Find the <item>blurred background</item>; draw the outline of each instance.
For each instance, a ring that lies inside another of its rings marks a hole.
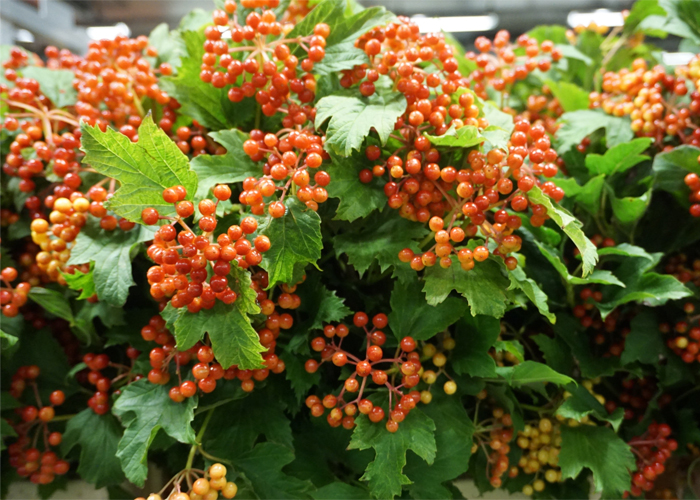
[[[129,36],[148,35],[153,28],[164,21],[174,29],[182,17],[193,9],[213,10],[213,0],[0,0],[0,43],[20,45],[40,55],[46,45],[55,45],[61,48],[67,48],[79,54],[85,51],[90,40],[115,37],[120,34]],[[631,7],[635,0],[358,0],[364,6],[383,5],[393,12],[410,17],[417,21],[423,31],[445,31],[451,33],[468,48],[478,35],[492,36],[497,30],[506,29],[516,36],[540,24],[587,25],[593,21],[600,26],[612,27],[622,25],[622,11]],[[660,42],[662,48],[674,48],[673,38]]]

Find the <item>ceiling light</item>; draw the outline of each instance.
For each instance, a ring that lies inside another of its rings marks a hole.
[[[18,29],[15,33],[15,41],[21,43],[34,43],[35,39],[34,35],[29,31],[25,29]]]
[[[668,66],[676,66],[687,65],[693,58],[696,54],[689,52],[663,52],[662,57],[663,63]]]
[[[420,32],[424,33],[429,32],[476,32],[491,31],[497,27],[499,20],[497,14],[487,14],[489,15],[471,16],[433,17],[415,16],[410,19],[419,26]]]
[[[614,27],[623,26],[624,22],[624,18],[622,12],[617,12],[606,9],[598,9],[591,12],[585,12],[571,11],[567,17],[567,22],[570,27],[587,26],[593,23],[599,26]]]
[[[113,26],[98,26],[88,27],[86,30],[88,37],[93,40],[112,40],[119,36],[130,37],[131,31],[125,23],[121,22]]]

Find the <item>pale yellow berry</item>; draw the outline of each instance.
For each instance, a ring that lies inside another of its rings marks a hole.
[[[552,483],[556,482],[558,480],[558,476],[557,471],[556,471],[552,469],[548,469],[545,473],[545,478],[547,482]]]
[[[544,418],[539,421],[539,429],[543,432],[551,432],[552,428],[552,423],[549,419],[545,418]]]
[[[457,388],[457,384],[453,381],[447,381],[444,385],[444,389],[445,393],[449,395],[453,395],[456,392]]]
[[[437,376],[436,372],[432,370],[427,370],[423,372],[422,378],[424,382],[430,385],[436,382]]]
[[[522,493],[528,496],[530,496],[532,495],[534,491],[532,486],[530,485],[525,485],[522,490]]]
[[[425,391],[421,391],[421,402],[424,404],[429,404],[432,400],[432,395],[430,391],[424,390]]]
[[[442,353],[437,353],[433,356],[432,360],[433,364],[437,367],[441,367],[445,365],[446,363],[446,356]]]
[[[435,345],[428,343],[426,343],[423,347],[422,351],[424,357],[432,357],[437,351]]]
[[[446,350],[453,350],[455,347],[456,343],[454,339],[450,337],[443,339],[443,348]]]
[[[533,482],[533,487],[535,491],[540,492],[544,490],[545,486],[544,480],[538,479]]]

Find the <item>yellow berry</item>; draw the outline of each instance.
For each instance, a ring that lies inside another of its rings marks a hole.
[[[421,402],[424,404],[429,404],[432,400],[432,395],[430,391],[424,390],[425,391],[421,391]]]
[[[552,483],[556,482],[558,478],[558,476],[557,472],[553,469],[548,469],[545,473],[545,478],[547,482]]]
[[[451,395],[455,393],[457,389],[457,384],[453,381],[449,381],[444,384],[444,390],[446,394]]]
[[[53,209],[64,214],[68,213],[73,207],[71,201],[66,198],[57,198],[54,203]]]
[[[433,364],[437,367],[441,367],[445,365],[446,363],[446,356],[442,353],[437,353],[433,356],[432,360]]]
[[[218,496],[218,491],[214,490],[210,490],[209,492],[202,496],[202,499],[205,500],[217,500]]]
[[[227,470],[224,464],[216,463],[209,467],[209,474],[212,479],[216,479],[221,478],[226,476]]]
[[[46,231],[48,231],[49,226],[47,221],[44,219],[37,218],[32,221],[30,226],[32,231],[38,233],[46,233]]]
[[[430,385],[436,382],[437,376],[436,372],[432,370],[427,370],[423,372],[422,378],[424,382]]]
[[[445,338],[443,341],[443,348],[446,350],[453,350],[455,347],[456,343],[454,339],[452,338]]]
[[[434,344],[426,343],[423,347],[423,356],[428,357],[432,357],[437,351],[437,350]]]
[[[77,198],[73,203],[73,208],[78,212],[85,212],[89,209],[90,205],[90,202],[85,198],[81,197],[82,198]]]
[[[535,491],[540,492],[544,490],[545,486],[544,480],[538,479],[533,482],[533,487]]]
[[[191,490],[195,493],[203,496],[207,494],[210,490],[210,485],[208,480],[204,478],[200,478],[195,481]]]
[[[222,496],[227,499],[231,499],[235,497],[238,489],[236,484],[233,482],[227,482],[223,489],[222,490]]]
[[[211,488],[218,491],[222,490],[222,488],[226,485],[227,481],[225,475],[224,477],[220,477],[215,479],[210,479],[209,483]]]
[[[539,429],[543,432],[551,432],[552,426],[552,424],[550,420],[546,418],[544,418],[539,421]]]
[[[522,490],[522,493],[528,496],[531,496],[533,493],[533,487],[530,485],[525,485]]]
[[[487,391],[485,390],[481,390],[478,394],[477,392],[476,398],[480,400],[485,400],[488,395]]]

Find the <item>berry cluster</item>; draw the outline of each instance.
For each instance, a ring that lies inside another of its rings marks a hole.
[[[139,356],[140,352],[132,347],[128,347],[126,353],[127,357],[131,360],[132,366],[127,366],[111,361],[107,354],[100,354],[88,353],[83,356],[83,361],[88,369],[78,373],[77,377],[79,381],[88,385],[94,387],[95,392],[88,400],[88,407],[92,409],[97,415],[102,415],[108,412],[110,407],[110,396],[109,392],[113,385],[118,382],[121,384],[132,382],[142,377],[132,373],[134,360]],[[108,368],[116,369],[117,373],[113,379],[103,373]],[[114,395],[118,395],[119,391],[114,391]]]
[[[491,417],[481,421],[474,435],[474,442],[471,447],[474,454],[481,446],[487,458],[486,474],[489,478],[490,483],[495,489],[502,486],[502,476],[507,473],[512,478],[518,475],[518,467],[510,467],[509,454],[511,450],[510,443],[513,438],[514,433],[512,417],[499,407],[495,407],[491,412]],[[485,390],[476,395],[479,402],[488,396]],[[476,414],[477,418],[479,409],[477,405]]]
[[[636,497],[642,496],[644,492],[648,492],[653,489],[655,480],[665,471],[664,463],[678,447],[678,443],[673,439],[669,439],[672,430],[669,425],[652,423],[643,435],[634,438],[628,443],[637,459],[636,470],[632,472],[632,485],[629,492],[625,492],[623,498],[627,498],[630,494]]]
[[[683,306],[683,311],[686,317],[676,322],[672,327],[667,323],[663,323],[659,325],[659,329],[662,334],[667,335],[673,334],[675,337],[669,337],[666,344],[686,363],[700,362],[700,324],[697,323],[700,317],[694,315],[696,308],[692,302],[686,302]]]
[[[19,283],[13,288],[12,284],[18,277],[18,271],[13,267],[5,267],[0,273],[0,277],[5,286],[0,288],[0,304],[2,307],[2,314],[6,317],[15,317],[19,312],[19,308],[26,304],[28,295],[32,285],[26,281]]]
[[[653,400],[658,391],[657,384],[654,379],[647,377],[638,378],[630,377],[621,381],[621,389],[617,397],[617,402],[612,399],[607,400],[603,403],[607,411],[611,413],[618,407],[624,408],[624,418],[627,420],[642,420],[644,417],[650,402]],[[671,402],[671,394],[665,393],[659,396],[656,402],[659,408],[662,408]]]
[[[325,413],[325,409],[331,409],[326,419],[332,427],[342,426],[348,429],[353,428],[357,412],[367,415],[370,421],[377,423],[383,421],[387,413],[386,429],[390,432],[397,432],[400,423],[422,398],[421,392],[412,389],[420,383],[422,364],[415,340],[410,337],[403,338],[393,357],[386,357],[382,347],[386,341],[386,336],[382,329],[388,325],[388,317],[383,312],[374,316],[369,327],[370,319],[365,312],[357,312],[353,318],[353,325],[364,330],[366,341],[365,353],[361,358],[342,348],[343,341],[351,331],[345,324],[327,325],[323,329],[324,336],[315,337],[311,342],[312,351],[321,353],[321,363],[311,358],[305,364],[306,372],[315,373],[321,364],[329,361],[336,366],[354,365],[353,373],[345,379],[343,387],[338,395],[328,394],[322,400],[313,394],[306,399],[306,404],[313,416],[320,417]],[[364,397],[369,377],[376,386],[385,386],[388,391],[388,410]],[[357,396],[350,400],[346,393]]]
[[[694,259],[690,262],[687,255],[683,253],[682,253],[671,256],[664,267],[665,273],[672,275],[683,283],[691,283],[700,288],[700,259]]]
[[[56,453],[49,448],[59,446],[62,440],[62,434],[58,432],[49,432],[48,425],[55,417],[55,407],[62,405],[65,400],[65,394],[59,390],[53,391],[49,397],[50,404],[46,406],[42,404],[36,381],[40,375],[40,368],[35,365],[20,367],[12,377],[10,394],[19,400],[27,387],[31,388],[37,404],[20,407],[16,411],[21,421],[13,426],[18,436],[17,441],[8,446],[10,465],[16,469],[18,475],[22,477],[28,477],[33,484],[48,484],[54,481],[55,475],[62,475],[68,472],[69,468],[68,462],[59,459]],[[39,436],[43,436],[44,451],[40,452],[37,448],[37,443]],[[34,429],[34,436],[30,440],[30,433]]]
[[[516,443],[524,451],[518,463],[518,467],[526,474],[535,474],[536,479],[531,484],[524,487],[523,492],[530,496],[533,491],[541,492],[544,488],[543,477],[546,482],[553,483],[561,481],[561,472],[558,468],[558,460],[561,444],[559,425],[546,418],[542,418],[534,424],[525,426],[524,431],[519,431]]]
[[[256,129],[250,132],[250,139],[244,142],[243,150],[254,162],[265,160],[262,170],[263,175],[259,178],[249,177],[243,181],[243,190],[238,197],[241,204],[250,206],[252,214],[261,215],[267,210],[271,217],[276,218],[284,216],[286,209],[283,201],[289,190],[310,209],[317,211],[319,203],[325,202],[328,198],[328,193],[325,188],[331,181],[330,176],[326,171],[320,169],[324,160],[329,159],[329,155],[324,151],[321,137],[307,130],[293,130],[283,129],[276,133],[265,133]],[[274,195],[279,191],[279,199]],[[312,182],[310,173],[314,173]]]
[[[685,176],[684,181],[691,191],[690,200],[692,204],[691,205],[689,210],[690,214],[694,217],[700,217],[700,176],[694,173],[690,173]],[[700,163],[700,156],[698,160]]]
[[[421,369],[421,379],[428,387],[421,391],[421,402],[428,405],[432,400],[431,388],[442,374],[448,379],[443,385],[444,392],[449,395],[453,395],[457,389],[457,385],[446,371],[446,369],[449,353],[455,348],[456,344],[455,340],[450,336],[448,332],[445,332],[436,344],[428,342],[424,343],[422,350],[423,359]],[[425,364],[429,359],[436,369],[426,369]]]
[[[289,123],[285,127],[304,124],[310,116],[310,109],[307,105],[315,99],[316,81],[312,71],[315,63],[322,61],[325,56],[326,39],[330,33],[329,25],[320,22],[314,28],[314,34],[307,37],[285,38],[292,28],[292,24],[279,22],[274,11],[270,9],[279,4],[279,0],[269,1],[260,6],[258,1],[254,7],[268,7],[260,12],[255,10],[247,14],[244,26],[239,24],[237,14],[238,6],[235,0],[226,0],[223,10],[215,10],[213,14],[214,25],[206,27],[204,49],[200,79],[216,88],[228,88],[228,98],[233,102],[239,102],[246,98],[254,97],[265,115],[272,116],[279,111],[285,113]],[[300,62],[295,53],[306,52],[306,57]],[[236,45],[230,46],[228,40]],[[299,65],[303,74],[299,74]]]
[[[183,186],[174,186],[163,191],[163,199],[168,203],[174,203],[177,215],[173,217],[161,217],[155,208],[145,208],[142,213],[142,221],[148,225],[155,225],[163,218],[173,222],[162,226],[156,232],[153,243],[148,247],[148,255],[157,265],[150,268],[147,274],[151,294],[156,300],[168,301],[176,308],[186,307],[194,314],[203,308],[208,309],[214,306],[217,299],[227,304],[233,304],[239,295],[231,288],[228,276],[232,271],[231,262],[236,261],[237,266],[243,269],[257,265],[262,261],[262,254],[270,249],[270,241],[265,235],[257,235],[252,242],[246,237],[257,231],[258,223],[253,217],[245,217],[239,225],[232,225],[214,241],[214,232],[217,226],[216,210],[219,202],[231,198],[231,189],[226,185],[217,185],[213,190],[216,202],[206,198],[199,202],[198,209],[201,215],[198,225],[203,234],[198,235],[183,221],[195,213],[194,203],[186,199],[187,193]],[[207,282],[209,262],[213,273]],[[178,233],[175,224],[181,225],[184,229]]]
[[[216,500],[220,494],[224,499],[231,499],[235,497],[238,491],[237,484],[226,479],[227,469],[222,463],[213,463],[206,472],[193,469],[187,469],[179,473],[169,481],[160,493],[152,493],[147,498],[139,497],[134,500],[163,500],[161,495],[169,485],[173,488],[166,498],[169,500]],[[183,483],[186,479],[187,488]]]

